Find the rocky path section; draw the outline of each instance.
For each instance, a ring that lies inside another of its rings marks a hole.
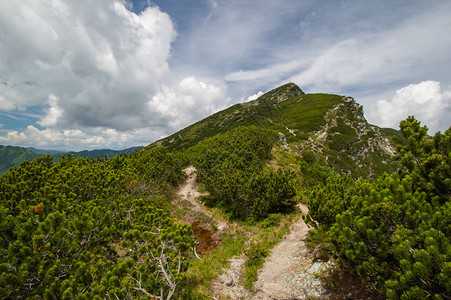
[[[198,192],[197,179],[197,171],[195,167],[191,166],[183,170],[187,177],[185,181],[179,188],[177,194],[182,200],[186,200],[192,204],[195,211],[205,214],[211,217],[211,214],[202,206],[195,199],[202,194]]]
[[[245,262],[245,257],[235,257],[229,260],[230,264],[229,268],[222,274],[215,279],[213,281],[211,285],[211,294],[213,295],[213,299],[217,300],[228,299],[251,299],[251,292],[246,289],[241,283],[241,277],[243,273],[243,265]]]
[[[306,299],[312,297],[321,297],[325,295],[324,283],[314,274],[319,274],[328,267],[328,263],[318,262],[314,262],[313,255],[307,248],[305,241],[308,234],[309,228],[301,218],[291,225],[289,234],[278,244],[273,248],[263,267],[259,272],[258,280],[254,284],[254,296],[251,298],[257,300],[264,299]],[[304,215],[308,213],[308,209],[304,204],[299,205]]]
[[[213,281],[212,286],[212,293],[215,299],[242,299],[265,300],[290,300],[316,298],[327,299],[326,291],[323,282],[315,274],[320,274],[325,270],[330,267],[330,263],[319,262],[315,262],[313,255],[308,249],[305,240],[308,234],[309,228],[301,218],[300,218],[291,225],[289,234],[285,236],[283,240],[272,249],[262,268],[259,272],[258,279],[254,284],[252,291],[246,290],[240,283],[240,277],[243,271],[244,258],[232,258],[230,261],[231,265],[224,273]],[[299,204],[303,214],[307,214],[308,210],[305,205]]]

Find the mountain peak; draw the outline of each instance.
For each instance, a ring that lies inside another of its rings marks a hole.
[[[363,115],[363,107],[351,97],[329,94],[305,94],[295,83],[288,83],[272,90],[252,101],[237,104],[214,114],[172,135],[154,143],[153,146],[162,145],[170,149],[181,149],[188,148],[210,137],[227,132],[239,126],[254,126],[275,131],[282,137],[282,148],[288,148],[299,154],[306,150],[322,155],[330,167],[339,173],[349,173],[356,177],[363,176],[370,176],[392,170],[391,157],[393,153],[393,147],[391,143],[393,132],[388,132],[369,124]]]
[[[268,100],[275,102],[281,102],[294,97],[300,96],[305,94],[296,84],[292,83],[288,83],[284,85],[283,85],[272,90],[259,97],[257,100],[257,102]]]

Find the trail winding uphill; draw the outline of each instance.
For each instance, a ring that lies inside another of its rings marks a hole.
[[[195,167],[191,166],[183,170],[187,177],[186,181],[179,188],[177,193],[180,198],[189,202],[193,205],[194,209],[208,215],[210,213],[206,209],[201,206],[195,199],[202,194],[198,192],[197,179],[197,171]]]
[[[197,176],[197,170],[194,166],[190,166],[182,171],[188,176],[186,180],[179,188],[177,194],[180,198],[182,200],[188,201],[192,206],[192,209],[196,212],[204,215],[212,219],[219,230],[227,230],[228,226],[227,222],[221,218],[217,217],[213,217],[212,213],[203,206],[203,205],[197,198],[203,194],[198,191]]]
[[[227,299],[284,300],[305,299],[313,297],[327,298],[323,282],[315,275],[320,273],[330,266],[330,263],[315,262],[312,253],[307,247],[305,240],[309,232],[309,228],[300,216],[291,226],[289,232],[271,251],[258,275],[258,279],[254,284],[251,291],[245,289],[241,283],[241,279],[245,260],[244,256],[232,258],[228,269],[211,283],[211,292],[215,299]],[[221,230],[227,230],[229,224],[224,220],[213,216],[196,198],[202,194],[198,192],[197,177],[197,170],[191,166],[184,170],[187,175],[187,180],[179,187],[178,195],[181,199],[189,202],[195,212],[208,216],[217,226]],[[308,208],[303,204],[298,204],[304,215],[308,213]]]

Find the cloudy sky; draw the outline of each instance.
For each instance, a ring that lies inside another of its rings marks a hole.
[[[451,1],[382,0],[378,1],[332,0],[157,0],[153,1],[97,0],[34,0],[20,1],[0,0],[0,143],[49,149],[72,150],[103,148],[121,149],[137,145],[146,145],[230,105],[252,99],[256,95],[288,82],[295,82],[307,93],[323,92],[351,96],[364,106],[365,113],[370,122],[380,126],[397,128],[399,121],[413,114],[433,132],[446,130],[451,124]]]

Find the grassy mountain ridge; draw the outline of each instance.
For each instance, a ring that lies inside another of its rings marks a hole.
[[[237,104],[216,113],[170,136],[156,142],[152,145],[162,145],[170,149],[188,148],[207,138],[219,133],[223,133],[239,126],[246,126],[253,125],[288,133],[293,129],[298,131],[307,133],[319,128],[323,123],[323,114],[335,104],[342,102],[341,96],[324,94],[305,94],[296,84],[290,83],[274,89],[255,100],[245,103]],[[300,134],[297,139],[305,138],[308,136]]]
[[[66,153],[64,151],[56,150],[38,149],[34,147],[28,147],[25,149],[27,149],[31,151],[36,154],[43,155],[48,155],[46,154],[53,155],[57,155],[62,153]]]
[[[391,139],[398,133],[392,129],[382,129],[368,123],[363,114],[363,108],[350,97],[330,94],[305,94],[296,84],[290,83],[274,89],[255,100],[231,106],[148,146],[151,147],[162,145],[171,150],[176,150],[186,149],[197,144],[202,141],[219,133],[225,133],[237,127],[253,125],[265,129],[270,129],[280,134],[282,142],[287,144],[283,147],[300,155],[304,150],[312,151],[325,157],[329,165],[340,173],[351,173],[356,177],[377,175],[387,171],[393,171],[395,167],[391,160],[394,150]]]
[[[116,155],[118,155],[122,153],[124,154],[128,154],[132,153],[137,150],[139,150],[143,147],[140,146],[138,147],[133,147],[121,150],[101,149],[90,150],[76,151],[75,152],[71,151],[69,152],[76,157],[87,157],[85,158],[91,157],[95,157],[93,158],[99,157],[103,157],[108,154],[108,157],[112,157]]]

